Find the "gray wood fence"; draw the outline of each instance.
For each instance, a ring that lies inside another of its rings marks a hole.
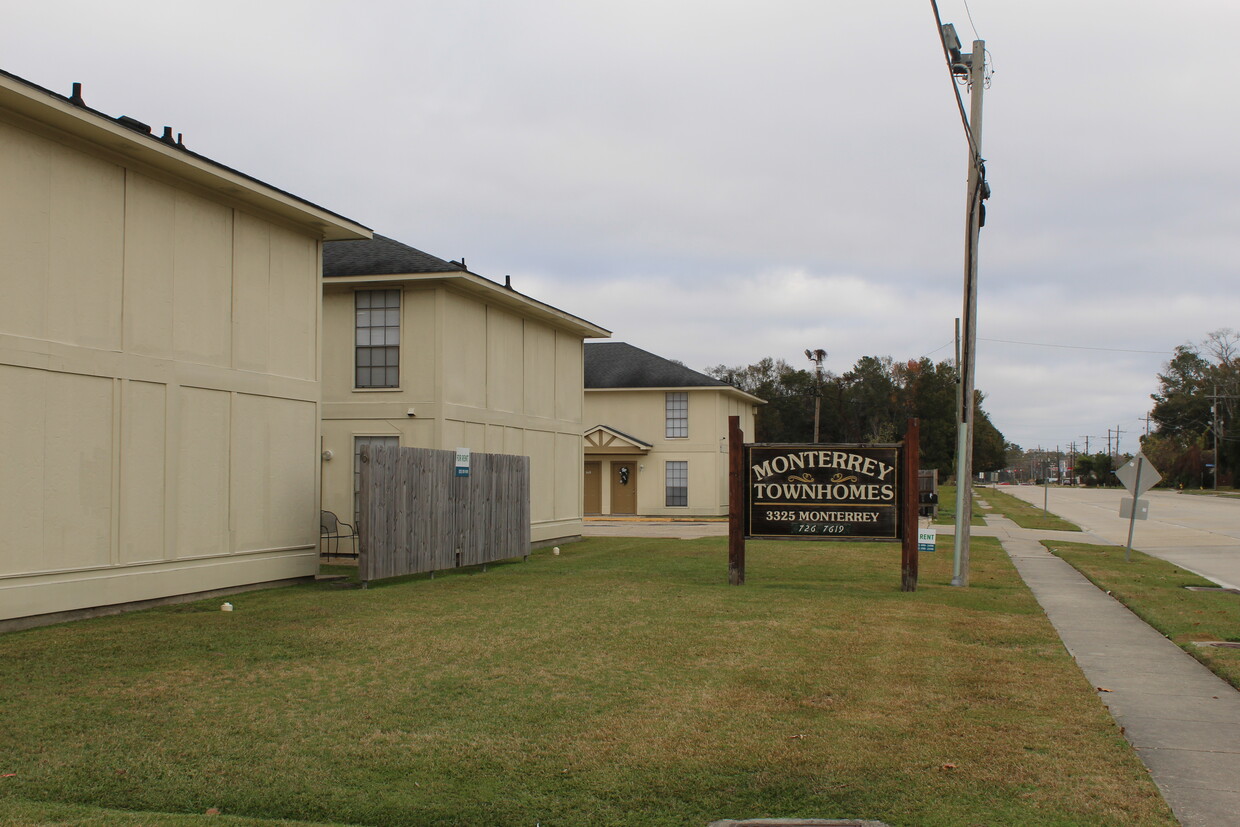
[[[530,464],[529,457],[498,454],[472,453],[469,477],[455,476],[454,451],[373,445],[362,447],[359,498],[359,531],[361,538],[358,575],[363,582],[415,573],[439,571],[528,555],[530,546]]]

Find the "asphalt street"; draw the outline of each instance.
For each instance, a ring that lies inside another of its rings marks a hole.
[[[1225,587],[1240,588],[1240,499],[1185,494],[1173,491],[1151,490],[1142,497],[1150,503],[1148,520],[1136,520],[1133,533],[1133,548],[1199,574]],[[1109,544],[1127,546],[1129,519],[1119,517],[1120,500],[1130,495],[1125,490],[1064,487],[1002,486],[997,489],[1041,507],[1046,503],[1050,512],[1064,518]],[[984,500],[986,488],[978,488],[977,495]]]

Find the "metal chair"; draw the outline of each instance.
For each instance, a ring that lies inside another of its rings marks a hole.
[[[358,558],[358,542],[359,536],[354,526],[340,521],[332,511],[321,510],[320,515],[320,550],[321,556],[330,557],[342,557]],[[341,539],[349,539],[352,543],[352,553],[340,553],[339,548]]]

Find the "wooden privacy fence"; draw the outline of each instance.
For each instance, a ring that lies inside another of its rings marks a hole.
[[[529,457],[498,454],[471,454],[469,476],[456,476],[454,451],[403,447],[372,445],[362,446],[359,497],[361,543],[358,574],[363,582],[408,574],[446,570],[528,555],[530,546],[530,464]]]

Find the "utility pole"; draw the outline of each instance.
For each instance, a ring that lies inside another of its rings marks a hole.
[[[813,441],[816,445],[819,441],[819,427],[822,391],[823,369],[823,361],[827,355],[827,350],[819,348],[814,350],[806,349],[805,354],[809,360],[815,362],[816,368],[816,384]]]
[[[961,345],[958,377],[960,384],[957,412],[956,480],[957,484],[954,548],[953,586],[967,586],[969,577],[970,529],[972,506],[972,448],[974,425],[975,348],[977,333],[977,252],[984,211],[983,202],[990,192],[985,180],[984,163],[981,153],[982,135],[983,94],[985,85],[985,41],[973,40],[971,54],[963,54],[954,27],[949,24],[941,27],[940,32],[952,76],[966,78],[971,98],[970,112],[966,121],[969,142],[967,195],[965,216],[966,244],[964,268],[963,335]]]
[[[1217,485],[1219,464],[1218,445],[1218,392],[1217,385],[1215,385],[1212,399],[1212,423],[1213,445],[1213,461],[1212,490],[1217,492]]]

